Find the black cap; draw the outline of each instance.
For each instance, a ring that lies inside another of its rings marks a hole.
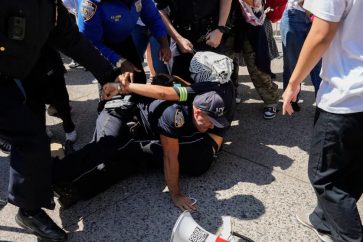
[[[225,107],[224,102],[220,95],[215,92],[216,91],[213,91],[198,95],[194,98],[193,105],[197,108],[201,110],[206,114],[207,114],[210,120],[214,125],[215,126],[219,128],[224,128],[229,126],[229,124],[228,120],[224,117]]]

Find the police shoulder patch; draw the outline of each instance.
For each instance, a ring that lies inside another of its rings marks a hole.
[[[185,122],[183,113],[182,112],[180,109],[176,109],[175,115],[174,118],[174,124],[176,128],[179,128],[183,126]]]
[[[90,20],[93,17],[97,10],[97,5],[93,2],[89,0],[82,0],[80,11],[84,21],[86,22]]]

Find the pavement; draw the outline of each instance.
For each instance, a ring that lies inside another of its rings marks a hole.
[[[225,141],[224,149],[213,164],[209,171],[197,178],[181,177],[181,188],[184,193],[198,200],[198,211],[192,214],[197,223],[211,233],[215,233],[222,228],[222,216],[230,216],[232,221],[232,230],[257,241],[319,241],[314,233],[297,222],[295,214],[301,210],[308,211],[313,208],[316,202],[314,193],[307,176],[308,154],[312,131],[314,112],[314,91],[310,81],[306,80],[302,85],[301,102],[301,111],[291,117],[283,116],[280,111],[274,120],[263,120],[263,104],[252,85],[245,67],[240,67],[240,92],[243,101],[238,105],[234,121]],[[46,211],[59,225],[69,232],[69,241],[79,242],[102,241],[141,241],[146,242],[169,241],[173,227],[181,211],[172,204],[169,194],[163,192],[165,186],[162,170],[158,170],[128,178],[113,186],[105,192],[87,201],[80,202],[68,210],[60,208],[58,202],[54,211]],[[97,113],[96,109],[98,97],[97,85],[92,75],[83,69],[72,69],[66,74],[67,86],[70,95],[73,116],[78,134],[78,140],[74,148],[78,149],[91,140]],[[34,242],[36,238],[18,226],[14,220],[17,208],[9,204],[0,210],[0,241],[15,241]],[[0,198],[5,198],[8,182],[9,159],[7,155],[0,153]],[[52,117],[47,117],[47,124],[54,135],[53,140],[62,142],[64,138],[60,120]],[[277,84],[282,95],[282,57],[272,61],[272,71],[277,74]],[[359,201],[359,212],[363,215],[363,202]]]

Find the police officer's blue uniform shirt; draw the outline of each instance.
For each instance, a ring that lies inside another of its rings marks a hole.
[[[106,46],[103,42],[106,40],[112,43],[121,43],[129,37],[135,26],[139,17],[150,29],[154,37],[158,39],[162,36],[167,35],[166,29],[163,23],[159,13],[152,0],[129,0],[131,1],[121,0],[79,0],[78,23],[79,30],[101,51],[101,53],[115,65],[121,56]],[[129,1],[130,5],[127,4]]]

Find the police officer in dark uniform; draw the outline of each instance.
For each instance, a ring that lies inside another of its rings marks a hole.
[[[100,115],[119,119],[120,129],[114,133],[103,136],[96,142],[90,143],[83,148],[55,163],[54,172],[55,184],[73,183],[73,191],[78,190],[78,196],[74,194],[67,194],[66,189],[62,191],[56,190],[61,196],[60,200],[62,205],[68,195],[70,199],[66,205],[71,205],[78,197],[86,199],[109,187],[119,179],[132,174],[144,167],[164,166],[165,179],[173,201],[175,205],[183,210],[192,210],[196,208],[190,199],[179,190],[179,171],[184,174],[197,176],[207,171],[211,164],[215,154],[220,149],[223,139],[224,129],[230,125],[224,114],[225,106],[221,97],[215,92],[209,92],[196,96],[193,102],[183,103],[154,100],[140,97],[136,110],[132,116],[125,115],[115,110],[110,109],[102,111]],[[142,125],[130,129],[127,124],[136,119]],[[105,129],[109,127],[106,120]]]
[[[178,0],[155,0],[160,11],[161,15],[170,35],[177,45],[179,55],[175,56],[171,74],[179,76],[185,80],[189,80],[190,74],[188,70],[190,62],[194,52],[208,50],[212,51],[223,52],[223,47],[221,43],[223,35],[228,32],[229,28],[226,26],[231,7],[232,0],[194,0],[190,1]]]
[[[78,18],[78,23],[79,29],[100,51],[107,59],[115,65],[121,68],[122,72],[127,71],[134,73],[134,82],[141,83],[146,83],[146,77],[142,65],[142,61],[139,57],[131,35],[139,17],[150,29],[152,34],[160,42],[160,59],[163,61],[168,61],[171,55],[165,27],[155,6],[152,0],[81,0],[79,5]]]
[[[25,104],[26,94],[19,80],[25,78],[31,71],[38,59],[41,50],[45,44],[50,44],[81,63],[94,74],[101,84],[115,80],[119,72],[105,59],[98,52],[79,32],[70,19],[67,11],[60,1],[48,0],[0,0],[0,132],[0,137],[12,145],[11,152],[9,190],[8,201],[18,207],[19,211],[16,217],[16,223],[43,239],[54,241],[63,241],[67,239],[67,234],[55,224],[41,208],[54,209],[53,194],[51,186],[52,163],[50,155],[50,143],[42,123],[39,119]]]

